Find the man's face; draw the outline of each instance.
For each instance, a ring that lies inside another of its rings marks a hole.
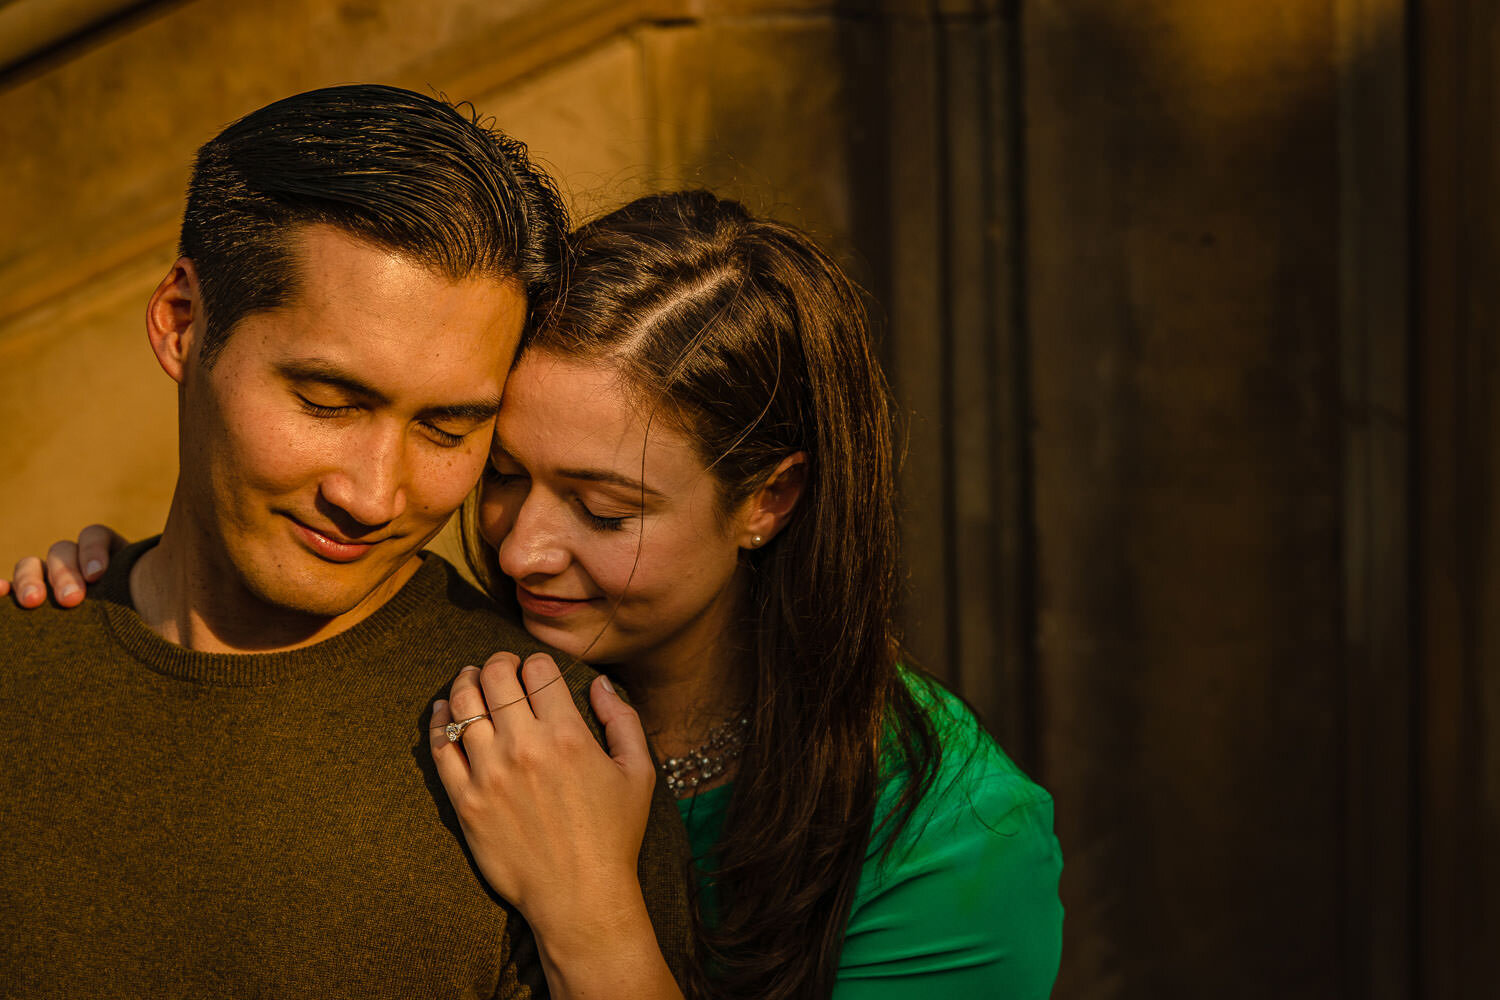
[[[221,549],[238,581],[256,598],[270,606],[322,617],[335,617],[353,609],[414,557],[461,503],[484,467],[500,393],[526,317],[520,283],[476,276],[456,282],[327,226],[308,226],[294,243],[302,272],[299,292],[281,308],[250,315],[236,325],[211,370],[191,361],[184,374],[181,407],[182,499],[200,542]]]

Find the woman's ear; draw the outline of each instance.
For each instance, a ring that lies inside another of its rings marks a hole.
[[[808,470],[808,458],[805,452],[799,451],[783,459],[760,489],[746,502],[741,520],[739,544],[741,548],[753,549],[761,547],[783,529],[804,492]]]
[[[167,275],[156,288],[148,303],[146,319],[148,339],[162,369],[176,382],[182,384],[190,355],[202,337],[204,317],[200,285],[192,259],[182,257],[177,260]]]

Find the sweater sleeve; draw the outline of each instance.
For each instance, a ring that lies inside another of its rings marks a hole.
[[[898,997],[930,996],[951,999],[1041,1000],[1049,995],[1057,972],[1061,949],[1062,909],[1057,892],[1062,856],[1053,831],[1052,802],[1048,794],[1019,773],[987,773],[974,782],[957,781],[933,790],[890,856],[872,855],[849,921],[834,1000],[885,1000]]]

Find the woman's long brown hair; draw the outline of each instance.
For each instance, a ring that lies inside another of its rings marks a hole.
[[[688,992],[727,998],[827,997],[833,988],[850,909],[867,853],[892,844],[933,779],[940,753],[933,728],[898,673],[902,652],[895,616],[899,587],[890,402],[858,291],[837,265],[802,232],[777,222],[754,219],[737,203],[696,191],[645,197],[578,229],[573,236],[573,263],[564,299],[526,347],[610,365],[639,402],[689,435],[716,478],[725,514],[755,493],[785,456],[805,451],[809,465],[803,496],[784,530],[763,548],[746,552],[751,735],[740,758],[724,832],[710,873],[722,899],[715,920],[696,914],[700,967]],[[880,784],[895,773],[907,780],[898,808],[874,829]],[[471,566],[486,583],[495,579],[494,552],[471,544]],[[509,588],[490,587],[499,599],[509,599]]]

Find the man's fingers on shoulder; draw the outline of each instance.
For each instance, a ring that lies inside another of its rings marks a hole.
[[[92,582],[102,575],[112,556],[128,544],[127,540],[106,525],[94,524],[83,529],[78,536],[78,559],[85,579]]]
[[[47,579],[59,604],[70,607],[80,602],[84,594],[84,582],[78,561],[78,545],[70,541],[60,541],[53,544],[48,550],[45,570]]]
[[[15,566],[13,576],[13,588],[22,607],[33,608],[38,607],[45,601],[46,591],[42,561],[37,557],[32,556],[21,559]]]

